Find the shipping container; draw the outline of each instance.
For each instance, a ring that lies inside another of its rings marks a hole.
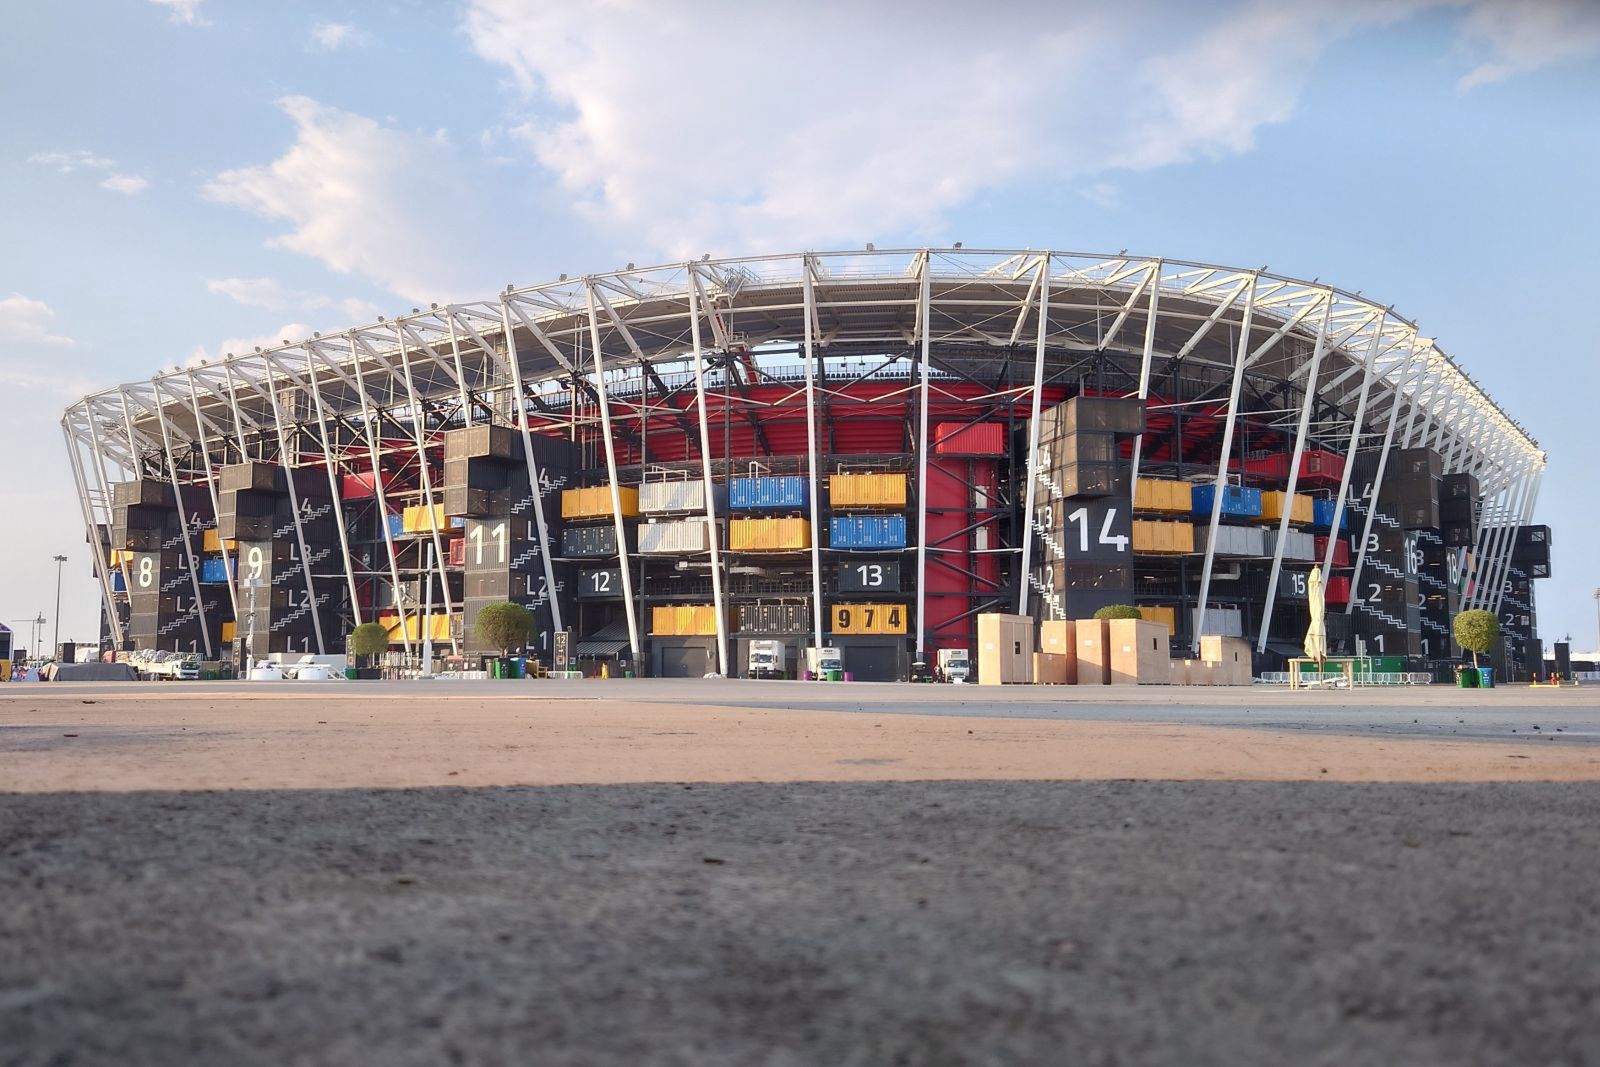
[[[811,547],[811,530],[809,521],[797,518],[771,518],[767,519],[732,519],[729,524],[729,550],[747,552],[803,550]]]
[[[236,550],[237,546],[236,540],[222,538],[216,528],[204,530],[202,538],[202,551],[209,553],[228,552]]]
[[[951,456],[998,456],[1006,454],[1006,425],[999,422],[968,423],[939,423],[934,427],[935,454]]]
[[[1261,522],[1276,522],[1281,519],[1288,494],[1280,491],[1267,491],[1261,493]],[[1311,497],[1297,492],[1288,507],[1290,514],[1290,522],[1296,524],[1310,524],[1315,516]]]
[[[1345,465],[1340,454],[1310,448],[1302,454],[1297,484],[1303,487],[1340,483]],[[1244,469],[1252,478],[1283,482],[1287,482],[1292,453],[1284,452],[1248,458],[1244,463]],[[1236,471],[1240,468],[1237,460],[1229,463],[1229,469]]]
[[[1339,538],[1334,541],[1334,550],[1331,564],[1336,567],[1350,566],[1350,549],[1347,539]],[[1326,552],[1328,540],[1328,536],[1316,536],[1314,543],[1314,560],[1319,563],[1326,558]]]
[[[800,476],[759,476],[733,479],[730,487],[729,508],[738,510],[798,509],[807,507],[809,503],[809,484],[807,478]]]
[[[516,449],[520,442],[516,441],[516,432],[512,427],[491,425],[477,425],[448,431],[444,434],[444,455],[446,462],[456,459],[491,459],[509,463],[516,455]]]
[[[251,491],[272,494],[284,493],[288,490],[281,466],[275,464],[253,461],[222,466],[217,486],[221,492]]]
[[[126,583],[123,574],[120,569],[113,572],[111,576],[111,584],[114,592],[126,592]]]
[[[674,479],[643,482],[638,489],[638,509],[641,514],[667,514],[691,512],[704,513],[706,509],[704,481],[697,479]],[[713,504],[719,513],[725,506],[726,491],[723,485],[713,484]]]
[[[1476,545],[1477,539],[1474,528],[1470,525],[1451,524],[1447,523],[1442,526],[1442,537],[1445,545],[1452,547],[1470,547]]]
[[[1441,495],[1443,500],[1476,502],[1480,495],[1480,484],[1477,478],[1469,473],[1446,474],[1441,480]]]
[[[442,489],[442,507],[446,515],[453,517],[484,517],[503,513],[504,507],[496,507],[496,497],[504,497],[504,491],[495,491],[464,486],[447,486]]]
[[[1260,557],[1265,555],[1265,543],[1264,532],[1260,527],[1220,524],[1217,529],[1215,556],[1242,557]],[[1195,540],[1196,551],[1205,552],[1209,526],[1202,524],[1196,526]]]
[[[1336,501],[1330,498],[1317,498],[1312,501],[1312,520],[1311,525],[1313,529],[1329,530],[1332,524]],[[1348,505],[1341,514],[1339,528],[1340,532],[1348,532],[1349,526],[1349,509]]]
[[[717,631],[716,605],[673,605],[652,607],[652,617],[651,634],[658,636],[698,636],[715,635]]]
[[[1132,549],[1137,554],[1184,554],[1194,552],[1194,527],[1191,523],[1144,520],[1133,520],[1132,525]]]
[[[445,530],[449,528],[449,523],[443,504],[434,504],[431,509],[425,505],[406,507],[403,512],[402,528],[405,533],[430,533],[435,530]]]
[[[390,539],[399,538],[406,533],[403,514],[389,514],[386,516],[388,531],[388,536]]]
[[[614,524],[590,526],[565,526],[562,531],[562,556],[574,558],[587,558],[619,555]]]
[[[888,515],[858,515],[834,516],[830,523],[830,546],[834,548],[853,549],[887,549],[904,548],[907,543],[907,523],[904,514]]]
[[[233,568],[233,559],[224,557],[204,558],[201,563],[200,582],[207,584],[225,584],[229,581]]]
[[[1324,598],[1327,604],[1341,606],[1349,604],[1351,585],[1350,576],[1333,576],[1325,579],[1324,586]]]
[[[1187,482],[1140,477],[1135,484],[1134,499],[1134,510],[1182,514],[1190,514],[1192,507],[1191,484]]]
[[[710,548],[705,518],[642,523],[638,529],[639,552],[643,555],[681,555],[708,552]]]
[[[829,478],[829,504],[834,509],[893,507],[904,508],[907,501],[907,476],[903,473],[839,473]]]
[[[1241,609],[1234,607],[1211,607],[1206,609],[1203,629],[1200,617],[1201,613],[1199,608],[1191,609],[1191,621],[1193,632],[1203,635],[1231,637],[1243,637],[1243,621]]]
[[[225,643],[232,643],[236,638],[237,629],[234,620],[224,621],[221,625],[221,640]]]
[[[452,615],[445,613],[436,613],[428,616],[427,636],[434,642],[448,642],[450,638]],[[424,629],[421,613],[407,615],[405,619],[405,637],[412,641],[419,641],[423,639]],[[376,620],[387,629],[391,643],[398,643],[402,641],[401,630],[401,618],[397,615],[383,615]]]
[[[1259,489],[1228,485],[1223,488],[1221,515],[1235,518],[1258,518],[1262,511],[1262,493]],[[1216,490],[1215,483],[1194,484],[1191,488],[1191,510],[1194,515],[1209,517],[1212,513]]]
[[[594,486],[562,490],[561,514],[564,519],[597,519],[614,517],[613,497],[610,486]],[[631,486],[618,486],[617,491],[620,502],[620,513],[623,518],[633,518],[639,515],[639,491]]]
[[[1055,467],[1052,473],[1063,495],[1067,497],[1127,496],[1130,467],[1123,463],[1094,463],[1082,462]]]
[[[1085,431],[1100,433],[1139,434],[1145,431],[1145,401],[1135,397],[1128,398],[1076,396],[1052,411],[1056,426],[1063,435]]]
[[[1421,476],[1436,479],[1444,475],[1442,458],[1439,453],[1427,448],[1393,449],[1385,466],[1386,478],[1391,477]]]
[[[461,567],[465,565],[466,549],[466,538],[458,538],[450,541],[447,549],[448,565],[454,567]]]
[[[1120,437],[1108,432],[1080,431],[1053,438],[1048,444],[1052,463],[1116,463],[1121,461]]]
[[[1137,606],[1143,620],[1164,624],[1170,634],[1176,634],[1176,628],[1177,608],[1173,606],[1141,604]]]
[[[1284,533],[1282,560],[1293,562],[1305,562],[1320,561],[1321,557],[1317,555],[1316,546],[1317,539],[1310,533],[1291,529]],[[1277,533],[1275,529],[1264,529],[1263,551],[1266,556],[1276,554]]]
[[[761,633],[795,633],[807,631],[811,626],[810,602],[787,601],[789,602],[744,604],[739,607],[739,628],[742,632]]]

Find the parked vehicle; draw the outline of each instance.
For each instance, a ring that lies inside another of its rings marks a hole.
[[[750,641],[747,668],[748,676],[752,678],[774,678],[781,679],[787,677],[786,658],[786,647],[783,641],[761,639]]]
[[[954,648],[952,649],[939,649],[937,655],[937,671],[939,680],[952,683],[965,683],[971,681],[971,666],[969,650],[964,648]]]

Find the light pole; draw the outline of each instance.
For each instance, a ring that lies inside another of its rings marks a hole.
[[[246,677],[248,681],[254,666],[254,643],[256,612],[256,591],[264,585],[260,578],[248,578],[242,583],[248,592]]]
[[[59,640],[59,622],[62,572],[64,563],[67,562],[68,556],[58,554],[52,557],[58,566],[58,575],[56,595],[53,648],[57,656],[59,656],[60,645]]]
[[[1600,649],[1600,588],[1595,588],[1593,595],[1596,602],[1597,616],[1597,640],[1596,649]]]

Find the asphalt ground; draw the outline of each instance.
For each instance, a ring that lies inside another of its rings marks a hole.
[[[1178,690],[1105,694],[917,686],[612,683],[467,684],[41,686],[0,692],[0,1064],[594,1064],[1600,1064],[1600,752],[1593,747],[1597,707],[1584,691],[1316,693]],[[537,780],[583,770],[593,785],[482,784],[462,756]],[[1452,715],[1466,735],[1419,729]],[[1007,780],[1042,765],[1055,780]],[[229,782],[225,788],[172,788],[189,780]]]

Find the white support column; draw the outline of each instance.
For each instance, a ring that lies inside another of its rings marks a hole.
[[[228,384],[228,398],[240,461],[245,462],[252,459],[246,447],[244,432],[245,420],[238,403],[237,390],[233,369],[233,359],[231,353],[223,365]]]
[[[1047,251],[1040,256],[1036,286],[1039,304],[1039,321],[1037,331],[1030,414],[1029,447],[1026,463],[1026,486],[1024,495],[1023,536],[1016,615],[1028,615],[1032,559],[1032,545],[1037,485],[1041,476],[1038,459],[1041,430],[1042,395],[1048,324],[1051,256]]]
[[[1215,543],[1219,527],[1223,497],[1227,482],[1227,471],[1242,390],[1244,366],[1249,349],[1249,340],[1259,278],[1258,273],[1251,275],[1248,285],[1248,293],[1243,310],[1223,435],[1214,483],[1214,494],[1191,648],[1198,653],[1206,621],[1208,599],[1214,563]]]
[[[1527,481],[1527,487],[1523,497],[1519,517],[1519,526],[1527,526],[1531,521],[1543,475],[1543,468],[1532,471]],[[1500,579],[1494,587],[1493,600],[1489,609],[1498,615],[1502,602],[1511,560],[1509,550],[1502,568]],[[1512,545],[1514,549],[1514,535]]]
[[[1362,488],[1365,499],[1365,518],[1361,535],[1356,551],[1351,581],[1351,595],[1345,606],[1345,615],[1352,615],[1355,604],[1355,592],[1358,588],[1367,553],[1367,548],[1373,526],[1376,504],[1386,470],[1387,462],[1396,429],[1399,406],[1404,395],[1404,385],[1427,369],[1425,360],[1396,384],[1396,399],[1390,410],[1384,440],[1380,450],[1378,465],[1371,484]],[[1337,516],[1330,530],[1329,540],[1331,545],[1340,538]],[[1411,359],[1416,359],[1417,352],[1413,341]]]
[[[303,349],[306,357],[307,387],[312,395],[317,418],[318,438],[323,450],[324,460],[347,582],[353,619],[356,625],[361,625],[364,621],[359,600],[358,586],[355,578],[342,499],[342,489],[335,468],[335,458],[327,427],[326,415],[314,361],[309,343]]]
[[[1342,524],[1355,455],[1359,448],[1376,358],[1383,346],[1388,311],[1379,317],[1372,341],[1362,365],[1362,379],[1348,443],[1330,527],[1331,531],[1336,534]],[[1337,538],[1330,536],[1326,546],[1322,566],[1325,575],[1330,571]],[[1354,585],[1350,597],[1353,606],[1355,594]],[[1377,500],[1374,494],[1373,507]]]
[[[1158,259],[1151,266],[1150,290],[1143,344],[1138,391],[1138,398],[1142,401],[1148,400],[1153,358],[1155,331],[1159,310],[1160,275],[1163,262]],[[1142,455],[1142,442],[1144,434],[1135,437],[1132,458],[1130,482],[1130,510],[1137,495],[1137,486]]]
[[[305,537],[294,468],[288,466],[289,450],[277,388],[269,371],[266,377],[265,386],[270,399],[279,447],[279,465],[284,474],[290,502],[295,534],[301,557],[304,582],[308,598],[308,611],[311,615],[319,654],[326,655],[327,651],[320,619],[321,614],[312,573],[313,560]],[[271,638],[268,634],[269,650]]]
[[[219,548],[223,545],[220,530],[220,498],[209,454],[209,443],[198,399],[198,389],[193,370],[187,372],[190,407],[195,418],[198,443],[201,451],[201,458],[208,494],[213,507],[213,514],[218,518],[218,532]],[[222,547],[227,591],[236,626],[241,616],[237,591],[236,558]]]
[[[102,449],[95,413],[86,406],[86,422],[89,431],[91,448],[95,462],[93,471],[106,514],[108,529],[112,519],[112,493],[106,469],[106,459]],[[118,566],[123,578],[125,595],[131,596],[132,587],[130,569],[124,555]],[[111,616],[113,633],[119,645],[125,642],[125,634],[113,605]]]
[[[709,430],[707,422],[700,307],[701,297],[699,277],[693,264],[687,264],[688,295],[697,408],[702,480],[705,514],[711,558],[711,575],[717,631],[718,672],[725,678],[731,676],[728,654],[727,611],[722,580],[719,533],[715,506],[710,454]],[[816,598],[816,611],[820,617],[820,593],[814,591]],[[820,646],[820,618],[816,629],[818,645]],[[811,291],[807,272],[807,294]],[[818,540],[814,530],[813,545]]]
[[[440,583],[447,619],[453,617],[454,607],[446,568],[447,556],[444,550],[439,523],[443,518],[443,504],[436,502],[427,450],[427,432],[425,416],[414,381],[406,332],[399,322],[395,322],[395,332],[401,358],[402,374],[410,410],[425,506],[427,510],[435,568]],[[425,614],[418,628],[425,647],[431,644],[432,620]],[[454,627],[449,626],[449,637],[452,656],[460,653]],[[424,674],[431,671],[430,664],[423,664]]]
[[[516,403],[518,426],[523,444],[525,466],[528,476],[535,520],[535,526],[540,548],[539,554],[550,602],[552,623],[557,633],[565,630],[551,556],[555,546],[551,545],[543,503],[541,473],[534,452],[531,432],[527,416],[527,402],[511,319],[510,295],[501,294],[501,322]]]
[[[921,386],[919,400],[919,424],[917,441],[918,493],[917,585],[916,602],[917,624],[914,657],[925,662],[926,628],[927,494],[928,442],[931,342],[931,255],[925,248],[921,254],[918,310],[919,316]]]
[[[448,336],[454,367],[459,399],[462,410],[463,426],[473,426],[473,412],[461,357],[455,317],[453,309],[447,308],[442,315],[448,330]]]
[[[1489,562],[1488,581],[1480,597],[1480,605],[1486,609],[1497,611],[1510,565],[1520,518],[1528,501],[1532,485],[1531,464],[1525,460],[1519,465],[1516,475],[1508,487],[1506,503],[1503,511],[1504,519],[1496,537]]]
[[[820,544],[822,533],[820,526],[820,497],[823,479],[818,467],[816,424],[814,357],[814,324],[815,306],[812,257],[808,254],[802,257],[805,385],[808,461],[811,478],[810,496],[812,591],[815,647],[822,648],[823,616]],[[918,654],[922,643],[922,566],[925,530],[925,523],[919,535],[919,557]],[[923,432],[926,433],[926,373],[924,369]],[[925,515],[925,502],[919,491],[919,505]],[[926,295],[926,279],[924,279],[924,299]],[[698,336],[698,319],[694,325]]]
[[[1321,363],[1325,352],[1333,301],[1331,289],[1323,296],[1324,310],[1308,371],[1286,486],[1286,502],[1279,520],[1275,546],[1266,590],[1257,651],[1265,652],[1277,594],[1277,588],[1282,566],[1283,552],[1311,414],[1316,398],[1316,390]],[[1337,528],[1330,532],[1329,545],[1337,542]],[[1324,581],[1328,572],[1324,567]]]
[[[401,590],[398,562],[398,554],[388,520],[387,493],[384,483],[379,440],[355,335],[351,332],[345,335],[351,360],[351,373],[362,416],[363,430],[372,471],[374,494],[378,507],[378,526],[384,542],[400,628],[402,646],[407,658],[411,653],[411,643],[408,631],[406,610]],[[336,364],[317,347],[313,345],[318,359],[328,366],[336,369]]]
[[[185,555],[189,566],[192,592],[195,598],[195,612],[208,662],[214,658],[204,607],[203,595],[200,585],[200,561],[193,549],[190,526],[171,442],[171,437],[158,377],[152,381],[153,405],[160,430],[165,461],[179,519],[180,533]]]
[[[122,644],[122,631],[116,608],[109,572],[109,564],[105,552],[105,546],[101,543],[90,500],[88,486],[84,475],[80,451],[80,444],[69,430],[67,417],[60,422],[85,524],[86,534],[95,559],[96,575],[101,587],[107,618],[116,644]],[[86,411],[86,417],[93,418]]]
[[[587,277],[584,282],[587,299],[588,322],[593,352],[595,384],[600,408],[614,524],[623,588],[625,612],[635,669],[642,674],[644,666],[641,661],[641,644],[626,542],[626,530],[621,512],[621,502],[613,435],[597,314],[594,280]]]

